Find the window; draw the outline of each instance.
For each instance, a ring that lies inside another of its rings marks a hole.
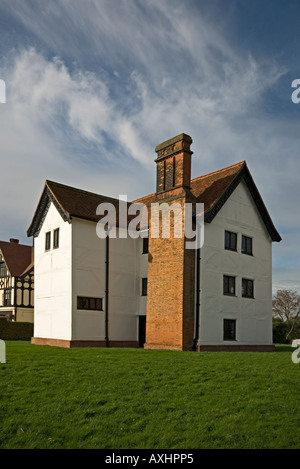
[[[235,277],[231,276],[224,275],[223,280],[223,293],[224,295],[228,295],[235,296]]]
[[[50,250],[51,244],[51,232],[46,232],[45,239],[45,249],[46,251]]]
[[[241,252],[245,254],[252,255],[252,238],[248,237],[243,235],[242,238],[242,247]]]
[[[235,251],[237,250],[237,235],[238,234],[227,231],[225,231],[225,249]]]
[[[236,320],[228,319],[224,319],[223,324],[223,340],[236,340]]]
[[[102,298],[84,297],[77,297],[77,309],[88,310],[95,310],[102,311],[103,309],[103,300]]]
[[[142,278],[142,296],[147,296],[147,278]]]
[[[58,228],[54,230],[53,239],[53,248],[58,248],[59,246],[59,228]]]
[[[4,289],[3,298],[3,306],[11,306],[11,289]]]
[[[254,296],[254,284],[253,280],[246,279],[242,279],[242,297],[251,298],[255,297]]]
[[[143,254],[149,253],[148,252],[149,243],[149,239],[148,237],[144,237],[143,240]]]
[[[0,278],[7,277],[7,269],[6,265],[4,261],[3,261],[1,262],[0,263]]]

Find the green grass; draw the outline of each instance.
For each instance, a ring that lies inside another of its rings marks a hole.
[[[275,353],[242,352],[226,353],[201,353],[131,349],[66,349],[43,346],[34,346],[27,342],[6,342],[7,364],[0,364],[0,449],[92,448],[121,449],[277,448],[300,448],[300,398],[300,364],[296,365],[291,362],[291,348],[287,346],[278,347]]]

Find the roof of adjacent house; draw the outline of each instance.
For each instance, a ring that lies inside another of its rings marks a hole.
[[[0,249],[7,267],[12,277],[17,277],[21,276],[27,272],[33,267],[32,256],[32,246],[25,245],[14,242],[10,242],[0,241]]]
[[[214,172],[196,178],[191,180],[191,192],[194,197],[196,202],[204,203],[205,215],[205,221],[210,223],[240,182],[244,180],[251,194],[264,223],[273,241],[280,241],[281,238],[274,225],[263,201],[255,184],[245,161],[242,161],[238,163]],[[80,218],[93,221],[99,221],[100,217],[96,212],[98,205],[102,203],[112,203],[116,209],[118,219],[119,199],[112,198],[85,191],[51,181],[47,180],[41,197],[31,224],[27,232],[28,236],[33,236],[37,234],[42,223],[46,209],[52,201],[65,221],[69,221],[74,217]],[[131,203],[142,203],[149,207],[152,203],[156,201],[156,194],[154,193],[132,201]]]

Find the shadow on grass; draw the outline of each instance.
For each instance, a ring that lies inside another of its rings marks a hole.
[[[275,344],[275,352],[293,352],[295,348],[288,344]]]

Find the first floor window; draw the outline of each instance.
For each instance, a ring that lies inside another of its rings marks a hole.
[[[228,319],[224,319],[223,324],[223,340],[236,340],[236,320]]]
[[[50,250],[51,244],[51,232],[49,231],[50,232],[46,232],[45,237],[45,249],[46,251]]]
[[[1,278],[6,277],[7,277],[7,269],[6,265],[4,261],[3,261],[1,262],[0,263],[0,276]]]
[[[243,235],[242,238],[242,247],[241,252],[245,254],[251,255],[253,254],[252,249],[252,238],[248,237]]]
[[[228,295],[235,296],[235,277],[231,276],[224,275],[223,280],[223,293],[224,295]]]
[[[58,228],[54,230],[53,237],[53,248],[58,248],[59,246],[59,228]]]
[[[147,296],[147,278],[142,278],[142,296]]]
[[[235,251],[237,250],[237,234],[232,232],[226,231],[225,232],[225,249]]]
[[[246,279],[242,279],[242,297],[251,298],[255,297],[254,296],[254,284],[253,280]]]
[[[88,297],[77,297],[77,309],[88,310],[95,310],[102,311],[103,309],[103,300],[102,298]]]

